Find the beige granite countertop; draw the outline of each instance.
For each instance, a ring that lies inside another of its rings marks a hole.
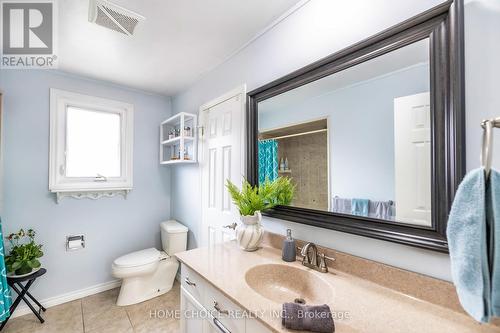
[[[394,332],[445,333],[500,332],[500,328],[489,325],[480,325],[467,316],[439,306],[402,294],[376,284],[342,272],[332,270],[328,273],[320,273],[301,265],[300,262],[286,263],[282,261],[280,250],[268,247],[264,247],[254,252],[246,252],[239,249],[235,242],[229,242],[206,248],[199,248],[177,254],[178,259],[199,274],[233,301],[252,314],[265,313],[258,318],[267,326],[277,332],[293,332],[282,327],[280,318],[270,314],[280,312],[281,304],[275,303],[257,293],[245,282],[245,274],[250,268],[264,264],[279,264],[290,265],[310,272],[326,282],[331,287],[333,298],[328,304],[334,313],[349,314],[343,319],[335,319],[336,333],[389,333]]]

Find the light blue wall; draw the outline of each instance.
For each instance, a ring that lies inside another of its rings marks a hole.
[[[482,130],[479,124],[484,119],[500,117],[500,0],[471,0],[466,4],[465,27],[466,96],[467,150],[467,169],[477,168],[479,164]],[[496,130],[494,139],[493,166],[500,170],[500,130]]]
[[[438,0],[418,1],[348,1],[343,2],[318,0],[310,2],[222,65],[206,75],[188,89],[173,98],[173,111],[197,112],[199,106],[243,83],[251,90],[373,34],[442,2]],[[500,96],[498,92],[500,73],[500,13],[497,0],[467,1],[465,10],[466,56],[467,142],[467,169],[478,167],[480,133],[479,122],[481,118],[500,114]],[[449,259],[447,255],[363,237],[317,228],[281,220],[266,219],[263,224],[268,230],[284,234],[287,227],[295,231],[296,237],[363,257],[410,270],[449,280],[450,276]],[[200,196],[192,193],[199,193],[199,169],[195,166],[173,168],[172,181],[172,215],[191,227],[189,247],[195,247],[201,219]],[[496,149],[496,159],[500,158],[500,143]]]
[[[170,170],[160,166],[158,161],[159,123],[171,114],[171,107],[169,98],[147,94],[105,83],[45,70],[2,70],[0,74],[0,89],[4,94],[3,142],[4,152],[4,208],[2,214],[4,234],[31,227],[38,231],[38,241],[42,243],[45,254],[41,262],[48,271],[47,275],[35,283],[34,294],[42,299],[77,290],[113,280],[111,273],[111,263],[117,257],[132,251],[160,245],[159,223],[163,220],[170,218]],[[48,192],[49,124],[49,88],[55,88],[127,102],[134,104],[134,187],[126,200],[121,197],[87,200],[64,199],[60,204],[55,204],[54,195]],[[86,235],[86,249],[74,252],[65,252],[65,235],[80,234]]]
[[[429,91],[429,65],[421,64],[376,78],[305,100],[295,106],[259,113],[259,131],[322,118],[328,116],[331,189],[331,197],[338,196],[342,198],[364,198],[377,201],[395,200],[394,139],[394,98]]]

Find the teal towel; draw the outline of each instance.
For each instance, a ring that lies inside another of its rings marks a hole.
[[[354,215],[364,216],[368,216],[369,208],[369,200],[367,199],[357,199],[353,198],[351,201],[351,214]]]
[[[490,200],[486,200],[486,189],[484,169],[480,168],[472,171],[465,176],[456,193],[450,214],[447,227],[447,234],[451,263],[452,277],[461,303],[465,311],[478,321],[488,322],[491,314],[490,294],[491,288],[490,271],[488,261],[487,230],[487,205]],[[492,170],[491,175],[496,180],[496,172]]]
[[[488,234],[490,235],[489,244],[490,267],[491,271],[491,316],[500,316],[500,173],[492,169],[491,171],[487,188],[487,203],[489,219],[490,223],[489,224],[490,229]]]

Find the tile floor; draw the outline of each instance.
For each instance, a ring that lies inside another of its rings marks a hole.
[[[125,333],[154,333],[158,332],[167,333],[174,333],[179,331],[179,319],[168,317],[166,314],[180,309],[180,286],[177,280],[171,291],[164,295],[139,304],[119,308],[115,303],[119,289],[115,289],[56,306],[48,309],[43,316],[46,321],[42,325],[32,313],[10,320],[2,331],[6,333]]]

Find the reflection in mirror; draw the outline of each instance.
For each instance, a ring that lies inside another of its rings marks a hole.
[[[342,71],[263,101],[258,104],[259,143],[259,182],[281,176],[290,177],[297,186],[296,193],[292,206],[372,218],[421,226],[431,226],[431,161],[429,40],[424,39]]]

